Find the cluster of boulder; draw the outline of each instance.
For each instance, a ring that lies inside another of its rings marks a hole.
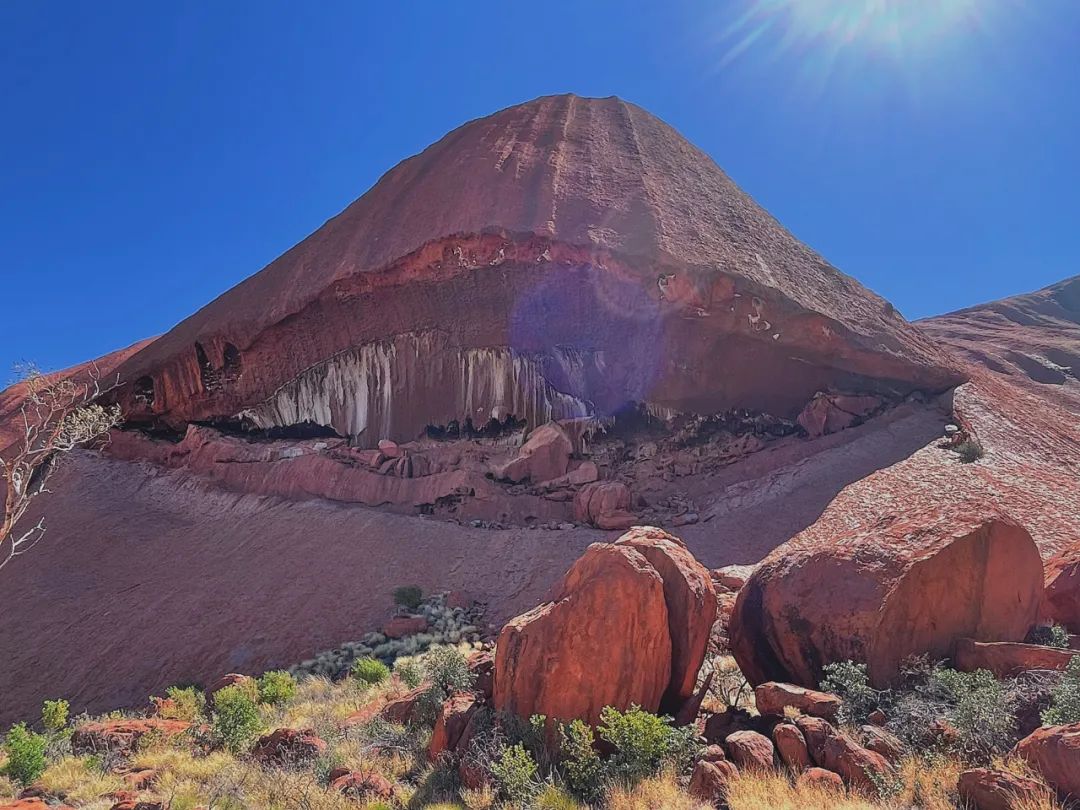
[[[376,658],[389,665],[399,657],[419,655],[434,645],[447,644],[455,645],[466,643],[480,650],[488,633],[483,617],[484,609],[462,590],[430,595],[414,609],[402,608],[378,631],[368,632],[359,641],[346,642],[336,648],[322,652],[287,669],[294,676],[319,675],[335,680],[345,676],[356,659],[368,657]]]
[[[833,725],[842,701],[834,695],[802,688],[791,684],[768,682],[758,686],[755,693],[758,716],[736,707],[709,716],[704,725],[704,736],[709,745],[694,767],[689,790],[698,798],[711,803],[723,802],[730,780],[743,771],[763,773],[784,767],[800,781],[837,787],[849,786],[868,795],[877,795],[890,778],[891,766],[904,752],[901,743],[885,730],[875,726],[863,726],[859,740]]]

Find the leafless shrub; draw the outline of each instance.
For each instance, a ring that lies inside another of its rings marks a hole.
[[[96,400],[118,384],[118,380],[104,386],[98,367],[92,365],[84,374],[70,378],[47,376],[31,366],[23,370],[23,383],[26,389],[25,399],[11,421],[18,431],[18,438],[12,446],[0,453],[0,478],[4,484],[2,521],[0,525],[0,569],[16,557],[30,550],[46,532],[43,518],[27,530],[19,526],[37,495],[47,492],[46,485],[60,458],[75,449],[102,440],[121,420],[120,406],[102,406]]]

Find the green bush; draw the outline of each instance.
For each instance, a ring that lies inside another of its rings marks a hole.
[[[214,708],[212,724],[212,733],[215,740],[233,754],[239,754],[247,749],[260,728],[260,720],[257,706],[251,692],[239,685],[234,684],[218,690],[214,696]]]
[[[277,705],[291,700],[295,694],[296,688],[296,682],[292,675],[286,671],[278,670],[265,672],[258,681],[259,702],[270,705]]]
[[[206,698],[203,692],[195,686],[170,686],[166,691],[166,697],[173,701],[174,706],[163,714],[169,719],[174,719],[189,722],[196,722],[203,716],[206,705]]]
[[[455,692],[472,690],[475,678],[468,668],[464,655],[457,648],[447,647],[433,647],[423,656],[422,663],[426,678],[430,685],[419,698],[416,705],[416,715],[419,721],[430,725],[434,723],[444,701]]]
[[[42,713],[42,721],[46,730],[54,733],[59,732],[66,728],[69,718],[69,701],[62,699],[56,700],[45,700],[43,704]]]
[[[1080,654],[1072,658],[1062,676],[1061,680],[1051,693],[1051,705],[1042,715],[1043,723],[1049,725],[1062,725],[1080,722]]]
[[[417,688],[423,681],[424,674],[423,668],[418,660],[412,657],[404,657],[399,659],[395,662],[394,671],[405,685],[412,689]]]
[[[657,774],[665,764],[672,764],[680,772],[689,768],[698,749],[693,727],[674,728],[671,724],[671,719],[654,715],[634,705],[624,713],[610,706],[602,709],[598,732],[601,739],[613,746],[615,751],[606,764],[605,771],[609,779],[630,785]]]
[[[30,731],[23,722],[11,727],[4,741],[4,747],[8,760],[5,770],[8,776],[24,785],[28,785],[36,780],[43,772],[46,766],[45,752],[48,744],[45,736]]]
[[[394,603],[410,610],[414,610],[419,607],[423,599],[422,591],[418,586],[412,585],[410,586],[402,586],[395,589],[393,593]]]
[[[879,706],[881,695],[870,686],[866,665],[848,660],[826,665],[823,670],[825,676],[820,683],[820,688],[841,698],[842,702],[837,719],[843,725],[861,725],[867,723],[867,716]]]
[[[356,680],[365,685],[376,685],[386,680],[390,674],[389,668],[382,662],[374,658],[364,657],[356,660],[353,665],[351,673]]]
[[[591,804],[600,800],[602,792],[603,765],[595,747],[595,736],[592,728],[582,720],[577,719],[560,727],[562,763],[562,768],[567,786],[577,797]]]
[[[985,451],[980,442],[976,439],[968,438],[957,445],[952,449],[959,457],[961,463],[968,464],[979,460],[984,457]]]
[[[538,776],[538,765],[522,744],[516,744],[503,750],[502,755],[492,765],[491,771],[501,797],[518,807],[526,805],[539,790],[541,786]]]
[[[1064,627],[1058,624],[1051,624],[1032,628],[1025,641],[1029,643],[1064,649],[1069,649],[1069,633]]]

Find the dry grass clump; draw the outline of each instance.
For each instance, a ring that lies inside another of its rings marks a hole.
[[[746,772],[731,781],[728,794],[729,810],[875,810],[877,806],[859,796],[818,786],[796,786],[782,773],[756,773]]]
[[[49,765],[37,781],[51,794],[64,796],[68,803],[83,805],[102,796],[125,787],[123,780],[117,775],[103,772],[90,758],[67,756]]]
[[[674,774],[666,772],[659,776],[642,781],[633,789],[615,788],[609,794],[606,806],[611,810],[654,810],[659,807],[668,810],[710,810],[710,806],[694,799],[680,786]],[[761,809],[773,805],[760,805]]]

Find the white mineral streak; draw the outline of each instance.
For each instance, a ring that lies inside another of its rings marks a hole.
[[[281,427],[308,422],[326,426],[367,446],[383,438],[409,439],[419,434],[427,424],[444,426],[470,417],[475,427],[511,415],[534,426],[555,419],[586,417],[593,412],[587,400],[588,370],[602,371],[602,357],[559,347],[540,355],[523,354],[506,347],[462,349],[445,345],[445,336],[434,332],[405,334],[345,351],[307,370],[279,389],[268,400],[238,414],[260,428]],[[545,367],[557,373],[567,391],[556,390],[544,374]]]

